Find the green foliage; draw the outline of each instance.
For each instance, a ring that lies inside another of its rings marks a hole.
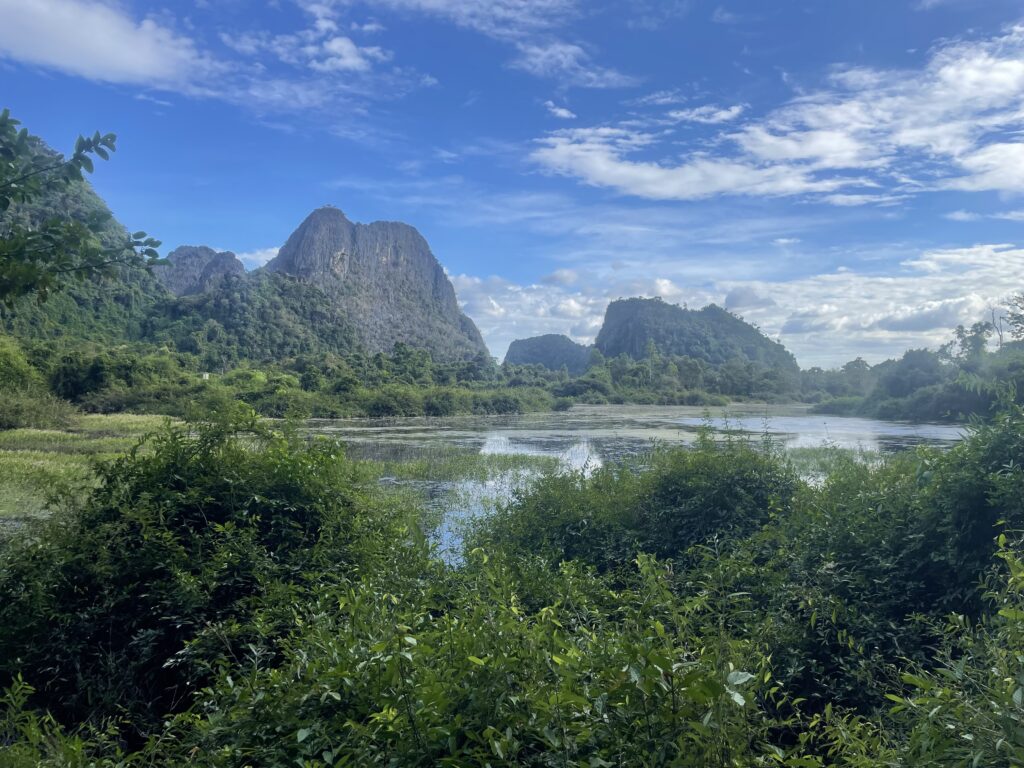
[[[0,430],[14,429],[27,427],[34,428],[58,428],[67,426],[72,423],[77,413],[76,409],[69,403],[46,393],[39,394],[26,391],[9,391],[0,390]]]
[[[0,710],[0,764],[19,766],[456,765],[928,766],[1019,765],[1024,692],[1024,564],[1015,531],[1024,526],[1024,412],[1011,405],[953,449],[869,461],[838,452],[825,457],[822,478],[809,485],[771,447],[703,439],[694,450],[660,451],[639,464],[582,474],[546,475],[476,529],[472,547],[456,565],[437,559],[417,525],[402,511],[408,497],[386,497],[330,443],[306,443],[232,422],[165,431],[140,451],[107,466],[90,498],[0,549],[0,663],[8,689]],[[428,471],[410,466],[402,478]]]
[[[32,293],[41,303],[66,280],[113,274],[116,266],[142,267],[159,263],[158,242],[142,232],[121,235],[114,244],[104,242],[111,216],[104,210],[94,211],[91,216],[75,217],[52,207],[44,211],[35,205],[42,200],[52,201],[61,189],[83,183],[83,171],[93,172],[93,156],[106,160],[115,149],[116,137],[112,134],[78,137],[72,156],[68,160],[45,149],[39,140],[31,135],[4,109],[0,116],[0,300],[11,308],[18,298]]]
[[[476,534],[481,546],[530,552],[547,552],[556,559],[577,559],[605,570],[625,567],[639,550],[663,558],[683,559],[690,548],[719,536],[735,538],[755,531],[773,515],[788,512],[798,485],[797,478],[772,451],[763,452],[742,441],[714,442],[706,432],[694,450],[661,450],[644,459],[642,465],[624,464],[547,476],[484,521]]]
[[[935,352],[927,350],[909,350],[900,360],[890,360],[871,367],[858,358],[837,371],[824,371],[817,368],[802,372],[802,397],[816,403],[815,412],[914,421],[965,421],[974,416],[986,418],[992,414],[1000,398],[1006,392],[1019,403],[1024,403],[1024,347],[1019,343],[1002,344],[994,351],[988,351],[986,344],[993,331],[992,323],[982,322],[965,329],[962,325],[953,330],[953,339]]]
[[[70,404],[57,398],[45,391],[42,376],[30,363],[15,340],[5,336],[0,336],[0,430],[28,427],[40,428],[66,426],[73,418],[74,410]]]
[[[319,562],[341,570],[355,562],[354,550],[363,525],[359,474],[331,443],[304,444],[293,438],[273,434],[253,424],[230,421],[201,427],[195,434],[172,426],[151,437],[145,453],[134,452],[100,468],[98,487],[85,501],[53,516],[29,536],[20,537],[0,554],[0,675],[11,681],[18,672],[37,690],[33,702],[74,723],[125,714],[139,732],[187,702],[192,689],[214,658],[241,653],[247,643],[273,629],[246,623],[256,599],[301,581],[301,572]],[[385,514],[369,525],[384,525]]]

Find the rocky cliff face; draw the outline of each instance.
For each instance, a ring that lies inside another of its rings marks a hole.
[[[513,341],[509,348],[504,361],[509,364],[526,365],[537,364],[556,371],[564,365],[571,375],[580,375],[586,371],[589,361],[592,348],[576,343],[566,336],[559,334],[548,334],[540,336]]]
[[[159,281],[171,292],[178,296],[197,294],[216,288],[226,276],[240,276],[245,274],[244,267],[232,252],[217,252],[206,246],[180,246],[166,256],[170,264],[153,269],[154,273]]]
[[[460,310],[453,287],[422,236],[412,226],[395,222],[353,223],[337,208],[323,207],[309,215],[264,269],[287,274],[312,283],[334,299],[356,332],[361,344],[371,353],[390,351],[396,342],[429,350],[437,360],[461,359],[488,353],[478,329]]]
[[[624,354],[637,360],[645,357],[649,343],[653,344],[659,353],[693,357],[717,365],[739,358],[794,372],[799,370],[795,358],[780,344],[766,337],[760,330],[720,307],[712,304],[699,310],[690,310],[656,299],[633,298],[615,301],[608,305],[602,327],[594,344],[607,358]]]

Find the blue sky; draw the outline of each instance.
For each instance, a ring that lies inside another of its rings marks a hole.
[[[621,296],[658,296],[688,306],[723,303],[787,345],[804,365],[837,365],[860,354],[873,363],[911,347],[939,345],[954,325],[981,319],[1008,294],[1024,289],[1024,10],[1013,0],[660,0],[322,0],[138,2],[131,0],[0,0],[0,102],[57,149],[68,149],[79,132],[114,131],[120,150],[96,172],[93,183],[123,223],[161,238],[168,249],[187,242],[234,250],[252,267],[267,260],[311,209],[330,202],[358,221],[401,220],[419,227],[451,276],[461,301],[498,357],[514,338],[552,331],[591,341],[608,301]]]

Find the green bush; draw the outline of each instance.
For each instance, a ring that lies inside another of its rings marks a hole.
[[[8,683],[19,673],[37,690],[33,702],[71,723],[123,715],[140,731],[155,725],[164,714],[185,707],[215,659],[238,657],[272,629],[247,622],[260,596],[288,592],[301,582],[304,571],[317,564],[341,571],[359,561],[355,548],[364,528],[386,524],[387,514],[364,520],[360,474],[333,443],[318,441],[308,444],[255,427],[225,423],[196,427],[191,432],[169,427],[149,439],[146,453],[134,453],[100,468],[99,487],[82,503],[71,507],[0,550],[0,677]]]
[[[0,430],[23,428],[61,428],[71,426],[78,412],[72,405],[49,394],[24,391],[0,391]]]
[[[603,569],[620,567],[630,562],[638,550],[664,558],[683,558],[689,548],[718,536],[739,537],[754,531],[772,515],[787,512],[798,485],[797,477],[773,451],[762,451],[741,440],[717,443],[705,432],[694,449],[658,450],[640,466],[632,464],[604,466],[592,472],[570,472],[547,476],[480,523],[475,534],[480,544],[514,551],[547,552],[559,559],[579,559]]]

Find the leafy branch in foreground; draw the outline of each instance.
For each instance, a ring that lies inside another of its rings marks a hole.
[[[119,266],[150,267],[161,262],[157,249],[161,243],[141,232],[111,236],[109,224],[113,217],[105,210],[76,217],[67,212],[34,220],[25,214],[42,196],[68,190],[83,180],[83,171],[93,173],[93,157],[107,160],[116,147],[116,136],[111,133],[78,138],[72,156],[68,159],[44,150],[40,141],[27,132],[6,108],[0,115],[0,300],[9,307],[20,297],[33,293],[41,303],[68,278],[81,280],[98,275],[108,276]]]

